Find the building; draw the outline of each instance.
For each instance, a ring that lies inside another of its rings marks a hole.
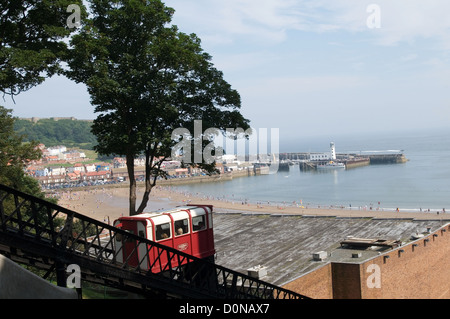
[[[88,164],[84,166],[84,170],[86,173],[90,173],[98,171],[97,170],[97,168],[95,164]]]
[[[40,169],[36,169],[35,171],[35,175],[33,175],[37,177],[42,176],[48,176],[49,174],[48,168],[42,168]]]
[[[62,153],[67,152],[67,148],[64,146],[54,146],[56,147],[51,147],[47,148],[44,152],[44,155],[55,156],[61,156],[62,159],[63,157]]]
[[[246,213],[223,213],[219,211],[214,216],[214,223],[217,255],[216,260],[217,264],[245,273],[257,266],[264,267],[266,274],[261,280],[283,287],[314,299],[420,299],[450,298],[450,215],[445,219],[428,220],[410,219],[394,219],[349,217],[294,215]],[[350,238],[355,240],[354,246],[344,244]],[[359,247],[357,238],[362,243]]]
[[[85,166],[81,163],[75,163],[73,166],[67,169],[69,172],[76,173],[74,172],[84,173],[86,171]]]
[[[330,160],[335,161],[337,157],[336,154],[335,142],[331,142],[330,145],[330,152],[320,153],[311,153],[310,156],[310,161],[328,161]]]
[[[110,171],[110,165],[107,163],[100,163],[96,164],[96,171]]]
[[[310,161],[327,161],[331,159],[330,153],[311,153],[310,156]]]
[[[81,179],[84,181],[91,181],[102,180],[106,180],[111,178],[111,172],[109,171],[96,171],[92,172],[88,172],[84,174],[81,174]]]
[[[52,167],[48,169],[48,175],[53,176],[64,176],[66,173],[66,168],[64,167]]]
[[[83,159],[87,158],[86,157],[85,153],[78,150],[68,150],[70,151],[63,152],[63,158],[67,161],[73,161]]]
[[[336,143],[332,142],[330,144],[330,154],[331,160],[334,160],[332,161],[336,160],[336,153],[335,144]]]
[[[113,168],[126,168],[126,159],[122,157],[115,157],[113,160]]]
[[[450,223],[429,232],[424,232],[424,236],[394,249],[387,249],[380,251],[375,250],[368,246],[364,249],[363,247],[349,247],[333,251],[330,260],[325,259],[320,267],[285,285],[284,288],[301,291],[315,298],[328,299],[450,299],[450,269],[449,265],[450,259]]]

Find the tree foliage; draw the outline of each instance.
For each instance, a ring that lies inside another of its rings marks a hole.
[[[42,155],[41,151],[37,147],[38,142],[33,141],[29,142],[24,142],[24,136],[14,131],[14,123],[17,119],[11,116],[11,110],[0,106],[0,184],[5,185],[22,192],[48,201],[54,203],[58,202],[55,198],[46,198],[37,180],[27,175],[24,169],[31,161],[40,159]],[[47,225],[48,219],[46,208],[38,205],[33,205],[28,201],[17,203],[14,196],[2,194],[4,196],[2,204],[6,214],[14,212],[18,205],[20,205],[20,212],[22,220],[27,220],[31,218],[39,225]],[[55,225],[63,222],[59,217],[53,220]],[[31,213],[36,213],[35,217]]]
[[[10,110],[0,106],[0,184],[6,185],[18,190],[37,196],[44,197],[43,196],[37,181],[26,175],[24,169],[32,160],[37,160],[42,156],[41,151],[37,147],[37,142],[24,143],[24,136],[17,134],[14,130],[14,124],[15,118],[12,117]]]
[[[41,83],[48,77],[62,70],[61,64],[67,52],[67,45],[64,40],[75,30],[67,27],[67,19],[70,15],[67,11],[67,7],[71,4],[79,5],[81,18],[85,16],[85,11],[82,0],[1,0],[0,5],[0,92],[12,97]],[[16,119],[11,116],[11,111],[0,106],[0,183],[5,184],[14,188],[38,197],[44,197],[36,180],[25,175],[24,167],[29,161],[39,158],[40,154],[36,148],[37,142],[25,142],[25,137],[13,131]]]
[[[54,74],[61,69],[60,66],[67,51],[67,45],[63,40],[75,30],[67,27],[66,21],[69,15],[66,8],[71,4],[76,4],[80,6],[82,17],[85,11],[81,0],[1,0],[0,5],[0,92],[13,96],[29,89],[43,82],[45,78]]]
[[[84,24],[79,33],[73,36],[71,43],[72,48],[68,61],[71,70],[66,75],[77,82],[85,83],[98,116],[93,125],[93,132],[97,137],[98,145],[95,149],[101,154],[108,155],[113,154],[126,156],[130,187],[130,215],[142,212],[146,207],[151,189],[155,185],[157,176],[164,176],[164,171],[160,169],[163,161],[171,156],[171,150],[175,143],[172,139],[172,132],[177,128],[193,129],[194,120],[202,120],[205,128],[212,127],[222,130],[231,127],[248,128],[248,121],[239,112],[241,104],[240,95],[224,80],[222,72],[213,67],[210,55],[203,51],[200,39],[194,34],[181,33],[176,26],[170,24],[174,10],[165,6],[160,0],[89,0],[92,18],[83,20]],[[140,206],[136,209],[136,185],[134,175],[134,157],[145,154],[146,160],[146,189]],[[203,161],[195,164],[212,171],[214,166]]]

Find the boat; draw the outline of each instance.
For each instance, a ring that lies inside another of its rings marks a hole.
[[[319,164],[317,165],[317,169],[337,169],[344,168],[345,170],[345,165],[344,163],[340,163],[332,161],[330,161],[324,164]]]

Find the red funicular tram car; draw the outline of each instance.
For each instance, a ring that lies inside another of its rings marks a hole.
[[[148,213],[127,217],[121,217],[113,223],[115,227],[128,231],[139,236],[166,246],[171,247],[188,254],[200,258],[210,258],[215,255],[212,217],[213,205],[187,205],[173,210],[154,213]],[[166,254],[161,254],[160,258],[160,262],[153,263],[158,254],[157,248],[152,248],[146,244],[139,244],[136,250],[136,242],[123,242],[119,235],[115,240],[116,251],[118,252],[117,259],[120,262],[127,261],[130,266],[136,267],[140,264],[141,269],[148,269],[155,273],[159,272],[168,262]]]

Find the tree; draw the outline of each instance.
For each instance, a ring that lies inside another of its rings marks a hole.
[[[152,188],[156,185],[157,177],[165,177],[165,173],[161,168],[163,161],[170,157],[175,142],[172,138],[172,132],[177,128],[193,129],[194,120],[203,120],[203,127],[214,127],[220,130],[237,126],[247,129],[249,121],[242,116],[239,111],[241,104],[240,96],[223,78],[223,74],[213,66],[210,55],[202,50],[199,37],[193,34],[188,35],[179,31],[177,27],[170,24],[174,10],[167,7],[159,0],[90,0],[92,19],[85,21],[80,33],[73,37],[68,62],[70,69],[67,76],[77,82],[86,84],[98,117],[94,121],[92,131],[97,137],[98,145],[94,148],[102,155],[125,155],[130,183],[129,210],[130,215],[141,213],[146,208]],[[134,173],[134,159],[140,155],[144,155],[146,160],[145,171],[145,189],[141,204],[136,208],[136,182]],[[212,173],[215,169],[213,164],[202,161],[196,164]]]
[[[63,40],[76,29],[67,27],[67,20],[70,15],[67,11],[68,5],[73,4],[79,5],[81,19],[85,14],[85,10],[81,0],[1,0],[0,5],[0,91],[12,97],[41,83],[48,77],[61,70],[60,65],[67,50],[67,45]]]
[[[24,142],[24,136],[19,134],[14,131],[14,123],[17,119],[11,116],[11,110],[0,106],[0,184],[5,185],[20,191],[56,204],[57,198],[46,198],[45,194],[42,190],[37,180],[29,176],[25,173],[25,169],[31,161],[40,159],[42,155],[41,150],[37,147],[39,143],[34,141],[28,142]],[[34,222],[43,227],[48,224],[48,213],[45,206],[35,205],[28,201],[20,202],[20,214],[24,221],[34,217]],[[19,204],[13,196],[7,196],[1,195],[5,196],[2,200],[2,204],[6,214],[10,213],[15,211]],[[52,220],[55,225],[62,223],[62,218],[57,218]],[[33,211],[36,215],[32,215]]]
[[[67,51],[67,45],[64,40],[75,30],[67,25],[67,20],[71,15],[67,11],[69,5],[77,5],[80,10],[80,19],[85,18],[85,10],[82,0],[1,0],[0,5],[0,92],[11,97],[27,90],[41,83],[48,77],[62,71],[61,63]],[[11,116],[11,111],[0,106],[0,183],[5,184],[35,196],[44,197],[37,181],[25,175],[24,168],[29,161],[39,158],[40,154],[36,147],[36,142],[25,143],[24,136],[14,133],[13,127],[16,119]]]
[[[34,179],[26,175],[24,169],[31,161],[40,159],[42,153],[37,147],[37,142],[23,143],[24,137],[14,132],[14,123],[15,119],[11,115],[11,110],[5,108],[0,105],[0,184],[6,185],[13,188],[39,197],[43,197],[38,182]]]

